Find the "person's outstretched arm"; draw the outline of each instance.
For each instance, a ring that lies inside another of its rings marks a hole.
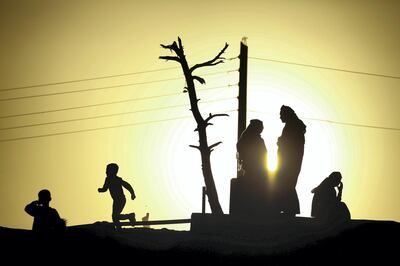
[[[98,192],[100,193],[105,192],[108,190],[109,186],[108,181],[107,183],[108,179],[106,177],[105,182],[102,188],[98,188]]]
[[[122,186],[128,190],[131,194],[131,198],[133,201],[136,197],[135,193],[132,187],[128,182],[124,181],[122,181]]]

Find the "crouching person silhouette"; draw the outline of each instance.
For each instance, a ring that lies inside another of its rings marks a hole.
[[[341,201],[342,194],[343,188],[343,183],[341,182],[342,176],[340,172],[332,172],[329,176],[322,181],[320,185],[315,188],[311,191],[314,195],[312,203],[312,207],[311,216],[312,216],[324,222],[342,222],[350,220],[351,216],[348,208],[345,203]],[[335,188],[337,188],[337,192]]]
[[[25,206],[25,210],[28,214],[34,217],[32,231],[41,236],[49,236],[61,233],[66,230],[66,220],[61,218],[60,218],[59,214],[56,209],[50,207],[49,204],[51,200],[51,194],[49,190],[43,188],[38,194],[38,199]]]
[[[115,226],[117,230],[121,229],[120,220],[129,220],[133,226],[135,222],[135,213],[125,214],[121,214],[122,211],[126,203],[126,199],[123,191],[123,187],[128,190],[131,194],[131,198],[133,201],[136,197],[135,193],[131,185],[120,177],[116,176],[119,168],[117,164],[112,163],[107,165],[105,182],[102,188],[98,188],[98,192],[102,193],[108,190],[110,191],[110,194],[113,200],[112,219]]]

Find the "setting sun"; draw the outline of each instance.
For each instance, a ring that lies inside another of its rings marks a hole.
[[[277,170],[278,164],[278,158],[276,154],[277,153],[272,153],[270,152],[268,156],[267,163],[267,168],[269,172],[273,173]]]

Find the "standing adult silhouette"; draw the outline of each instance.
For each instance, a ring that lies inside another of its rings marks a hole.
[[[129,220],[133,226],[136,220],[135,217],[135,213],[125,214],[121,214],[122,211],[126,203],[126,199],[123,191],[123,187],[128,190],[131,194],[131,198],[133,201],[136,197],[135,193],[131,185],[120,177],[116,176],[119,169],[118,165],[114,163],[109,163],[106,168],[106,173],[107,177],[105,178],[105,182],[102,188],[98,188],[98,192],[101,193],[106,192],[108,189],[110,192],[110,194],[113,200],[112,217],[113,223],[117,230],[121,229],[120,220]]]
[[[261,134],[264,128],[262,120],[254,119],[250,121],[249,126],[244,130],[239,139],[237,145],[237,150],[240,164],[243,171],[243,177],[253,179],[266,178],[267,174],[266,168],[267,154],[267,149],[264,141],[260,134]]]
[[[267,206],[267,177],[268,177],[266,165],[267,157],[267,149],[264,141],[260,134],[261,134],[264,128],[263,124],[261,120],[253,119],[248,126],[243,132],[240,137],[237,144],[237,150],[240,168],[241,176],[239,176],[239,183],[238,183],[240,194],[240,198],[243,214],[250,215],[259,215],[265,213]]]
[[[294,216],[300,213],[299,199],[296,190],[296,186],[303,159],[306,127],[302,120],[298,118],[295,112],[291,107],[283,105],[280,110],[280,118],[283,123],[285,123],[282,133],[277,142],[278,148],[278,155],[279,165],[277,177],[278,201],[280,211],[289,216]]]
[[[25,211],[30,215],[34,217],[32,231],[41,235],[50,235],[64,231],[66,227],[66,221],[63,219],[61,219],[57,210],[49,206],[51,199],[51,194],[49,190],[43,188],[38,194],[38,200],[33,201],[25,207]]]

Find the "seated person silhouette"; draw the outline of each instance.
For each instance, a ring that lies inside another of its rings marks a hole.
[[[43,188],[38,194],[38,199],[25,206],[25,210],[28,214],[34,217],[32,229],[35,233],[42,234],[40,235],[47,234],[58,233],[64,231],[66,227],[66,221],[63,219],[61,219],[56,209],[50,207],[49,204],[51,200],[51,195],[49,190]]]
[[[102,193],[108,190],[110,191],[110,194],[113,200],[112,218],[114,225],[117,230],[121,229],[120,220],[129,220],[132,226],[134,225],[135,221],[135,213],[125,214],[121,214],[122,211],[126,203],[126,199],[123,191],[123,187],[128,190],[131,194],[131,198],[133,201],[136,197],[135,193],[131,185],[120,177],[116,176],[119,168],[118,165],[114,163],[109,163],[106,168],[106,175],[105,182],[102,188],[98,188],[98,192]]]
[[[143,217],[142,216],[142,221],[145,222],[149,221],[149,213],[145,213],[147,214]],[[150,225],[146,224],[147,225],[143,225],[144,228],[150,228]]]
[[[329,176],[322,181],[320,185],[313,189],[311,192],[314,193],[312,204],[311,216],[312,216],[325,222],[337,222],[346,221],[350,220],[351,216],[349,211],[345,203],[341,201],[342,194],[343,188],[343,184],[341,181],[342,177],[340,172],[332,172]],[[335,188],[339,191],[337,192]]]

